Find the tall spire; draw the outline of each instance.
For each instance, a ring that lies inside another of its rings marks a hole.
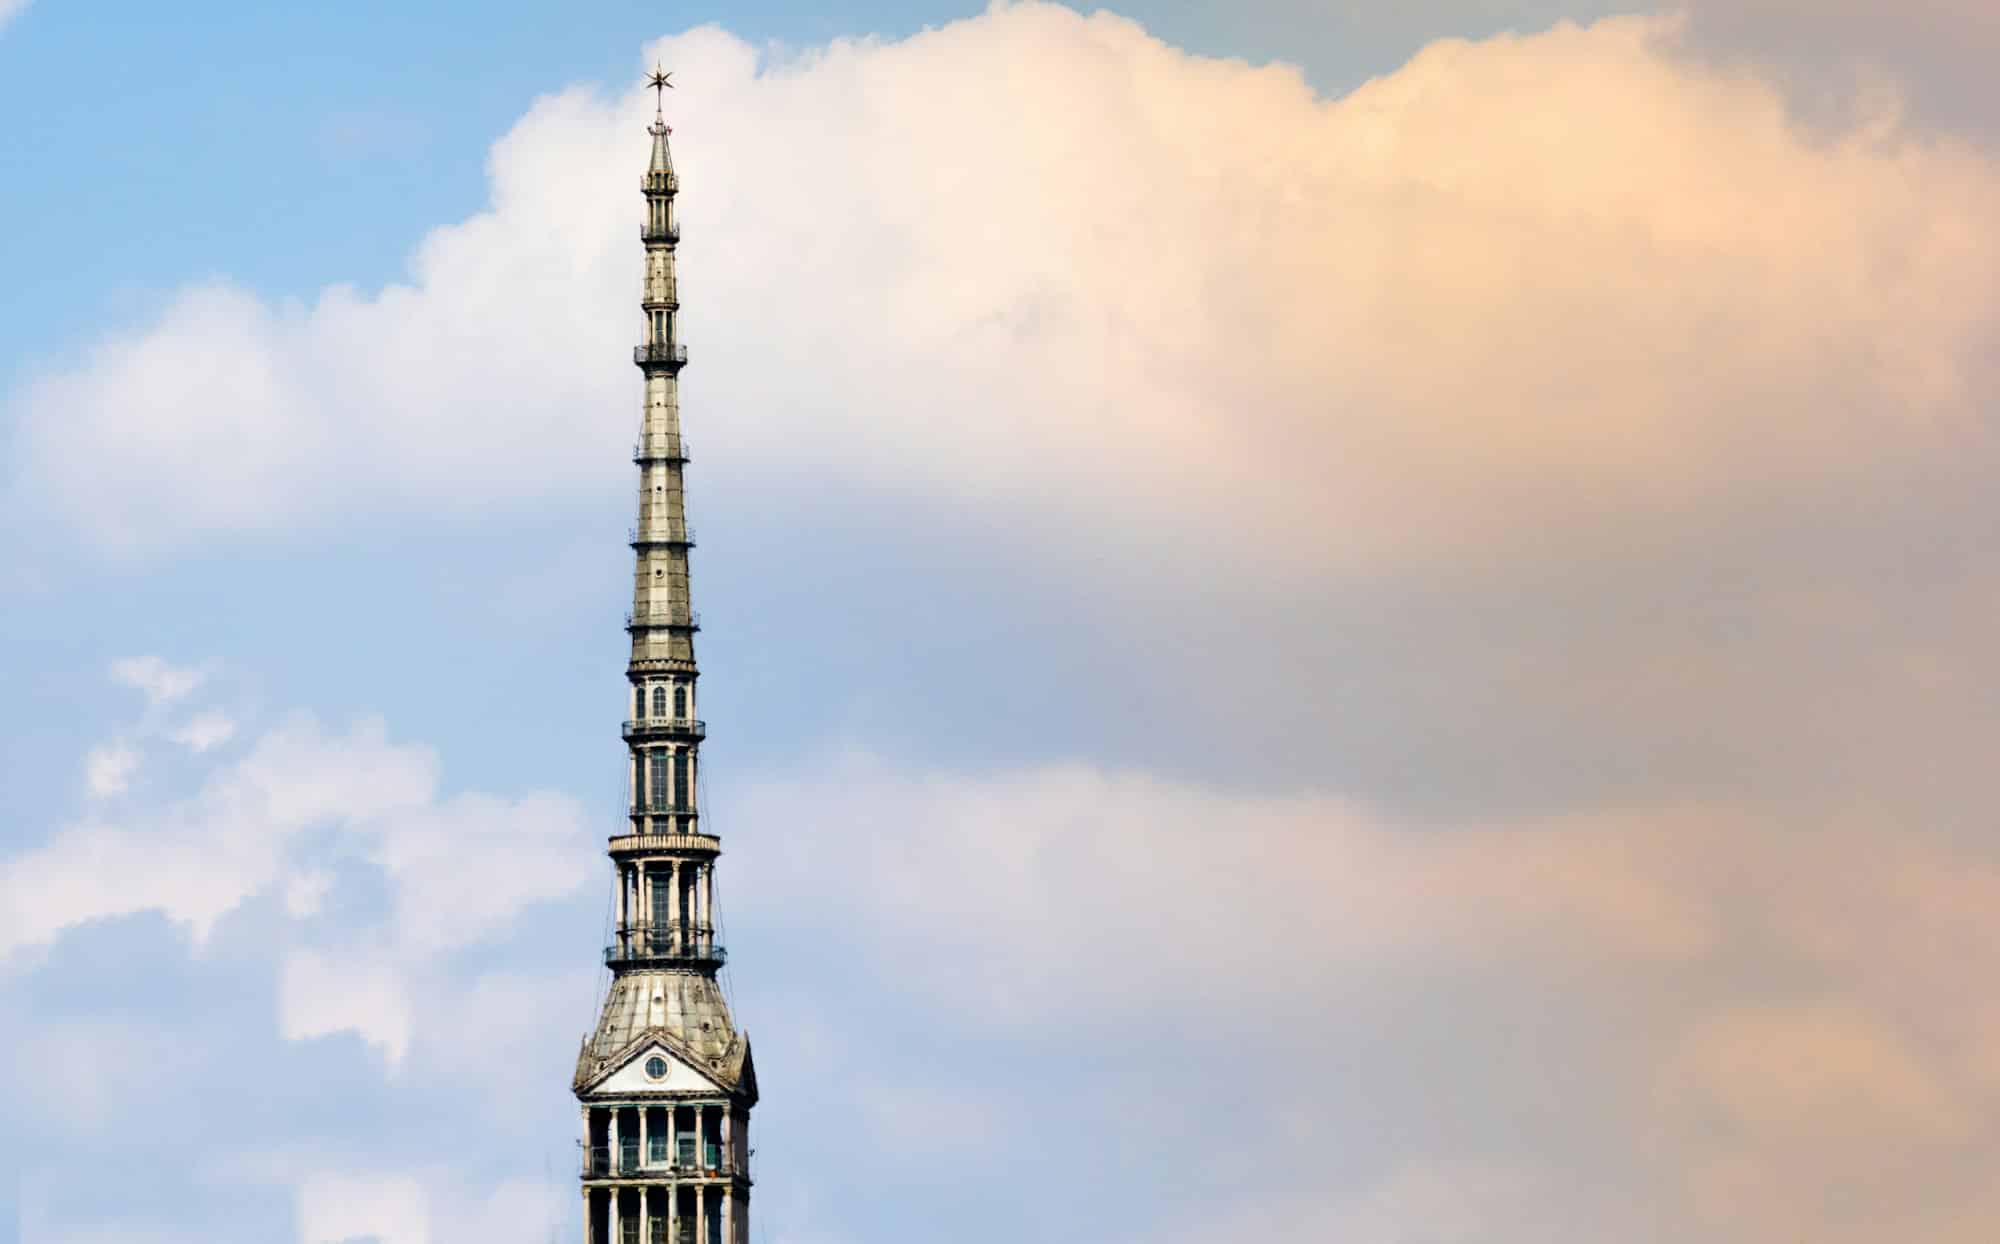
[[[716,916],[714,864],[722,851],[699,806],[699,749],[707,728],[698,717],[694,636],[700,625],[690,594],[689,558],[694,539],[686,517],[684,474],[689,458],[680,423],[677,379],[688,358],[679,336],[674,175],[663,115],[655,114],[652,158],[640,184],[645,201],[641,341],[634,353],[645,384],[642,420],[633,455],[639,474],[636,523],[629,533],[634,562],[625,740],[629,797],[625,824],[608,842],[615,875],[615,934],[604,955],[612,976],[595,1030],[580,1050],[573,1087],[585,1113],[584,1179],[587,1244],[621,1244],[628,1239],[747,1242],[749,1111],[758,1096],[747,1036],[736,1032],[717,974],[725,958]],[[647,82],[663,97],[668,75],[656,72]],[[627,1235],[636,1214],[641,1231]]]
[[[648,174],[666,174],[669,181],[673,173],[668,138],[672,129],[664,122],[663,107],[664,89],[673,89],[670,72],[661,72],[656,65],[656,70],[648,77],[647,85],[656,92],[656,115],[654,123],[648,130],[654,139]]]

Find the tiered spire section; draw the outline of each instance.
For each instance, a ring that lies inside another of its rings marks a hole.
[[[757,1095],[747,1037],[736,1032],[716,974],[726,956],[717,934],[714,874],[720,839],[704,830],[699,802],[699,748],[707,730],[698,715],[689,556],[694,541],[686,516],[684,474],[689,458],[678,414],[678,377],[688,358],[678,330],[676,179],[664,118],[655,116],[651,158],[644,177],[642,336],[634,355],[644,377],[644,410],[633,457],[639,474],[638,514],[629,538],[635,557],[628,668],[629,702],[623,733],[628,751],[628,823],[608,843],[616,880],[614,936],[604,955],[612,977],[595,1031],[580,1051],[573,1087],[584,1108],[584,1194],[587,1244],[739,1244],[748,1240],[748,1113]],[[649,84],[664,92],[667,75],[656,73]]]

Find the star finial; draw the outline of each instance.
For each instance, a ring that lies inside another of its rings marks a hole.
[[[656,115],[663,115],[663,95],[664,89],[674,89],[671,80],[671,72],[661,72],[656,62],[656,69],[647,79],[646,85],[656,91]]]

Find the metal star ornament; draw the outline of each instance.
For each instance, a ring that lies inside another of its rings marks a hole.
[[[664,89],[674,89],[671,80],[671,72],[661,72],[656,64],[656,70],[648,77],[646,85],[656,91],[656,111],[663,111],[663,95]]]

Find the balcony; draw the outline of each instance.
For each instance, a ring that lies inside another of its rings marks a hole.
[[[677,370],[687,362],[687,350],[684,345],[676,343],[652,343],[636,346],[634,352],[635,363],[643,367],[657,366]]]
[[[705,721],[689,718],[649,718],[645,719],[628,720],[623,723],[623,737],[629,741],[643,738],[666,737],[698,740],[706,737]]]
[[[688,610],[684,617],[678,616],[676,611],[668,609],[630,611],[625,616],[626,629],[657,628],[681,629],[698,632],[701,628],[699,611]]]
[[[657,533],[648,534],[638,527],[628,528],[628,544],[635,548],[647,545],[678,545],[693,547],[696,543],[694,529],[689,525],[683,524],[677,535],[670,526],[663,534]]]
[[[701,1178],[728,1179],[741,1175],[747,1177],[747,1170],[739,1170],[726,1161],[718,1146],[711,1141],[703,1147],[707,1150],[704,1162],[670,1160],[663,1156],[641,1160],[637,1147],[620,1146],[615,1158],[609,1146],[588,1146],[583,1149],[582,1175],[584,1179],[638,1178],[686,1180]]]
[[[633,446],[632,459],[636,464],[652,461],[676,461],[684,463],[692,460],[688,445],[684,438],[661,437],[638,440]]]
[[[642,241],[649,243],[659,242],[676,243],[680,240],[680,230],[677,222],[658,227],[649,221],[641,226]]]
[[[616,943],[604,948],[604,962],[611,967],[670,963],[683,964],[687,963],[720,965],[726,962],[726,950],[716,942],[712,929],[690,929],[685,934],[679,929],[661,930],[638,929],[626,934]]]
[[[687,816],[698,815],[697,809],[691,804],[669,803],[663,801],[649,805],[634,805],[629,808],[628,816],[636,817],[649,815],[658,816],[668,816],[672,815]]]
[[[716,855],[720,853],[719,839],[714,836],[695,833],[629,833],[609,838],[608,849],[614,856],[639,855],[686,854]]]

